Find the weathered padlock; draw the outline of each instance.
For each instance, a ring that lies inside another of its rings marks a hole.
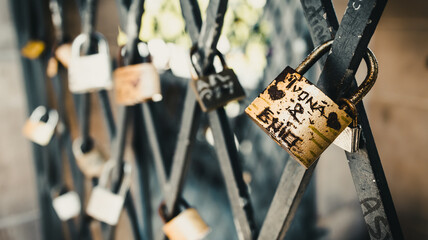
[[[129,190],[131,182],[131,165],[127,163],[124,163],[123,170],[124,172],[121,184],[119,190],[117,194],[110,191],[107,187],[108,181],[111,174],[113,170],[117,163],[113,160],[109,160],[104,166],[101,176],[99,180],[99,184],[93,188],[91,195],[89,199],[88,205],[86,210],[87,214],[95,219],[106,223],[110,225],[116,225],[119,219],[124,203],[126,195]]]
[[[168,221],[165,213],[166,207],[164,202],[160,205],[159,209],[159,213],[161,217],[165,223],[162,229],[166,236],[171,240],[197,240],[202,239],[212,230],[206,224],[199,214],[195,208],[190,208],[188,204],[183,199],[178,204],[181,209],[179,214]]]
[[[93,147],[88,152],[84,153],[82,150],[82,139],[77,137],[73,142],[72,150],[79,168],[85,176],[85,177],[90,179],[95,178],[99,178],[103,169],[104,164],[107,162],[107,157],[100,147],[95,143]]]
[[[40,120],[47,112],[46,108],[43,106],[38,106],[32,113],[30,117],[26,122],[22,130],[23,135],[30,140],[42,146],[46,146],[50,141],[55,131],[56,126],[58,123],[58,114],[56,110],[50,110],[48,116],[47,123]]]
[[[159,75],[155,67],[152,63],[147,44],[141,41],[137,46],[139,54],[139,59],[136,60],[142,63],[123,66],[116,69],[114,73],[116,100],[119,104],[128,105],[135,105],[135,104],[150,100],[154,101],[158,101],[162,100],[160,81]],[[126,49],[121,47],[120,59],[125,56]]]
[[[104,37],[99,33],[94,33],[93,36],[98,43],[98,53],[89,55],[81,56],[80,54],[82,46],[86,41],[89,41],[89,34],[81,34],[75,38],[72,44],[71,53],[72,54],[69,66],[69,90],[74,93],[83,93],[105,89],[109,89],[112,87],[110,58],[108,44]]]
[[[368,73],[364,81],[353,95],[348,99],[343,99],[339,100],[339,105],[332,100],[318,88],[302,76],[321,56],[329,50],[333,41],[330,40],[315,49],[295,70],[290,67],[285,68],[273,82],[246,108],[245,112],[266,132],[283,148],[302,165],[306,168],[311,166],[334,140],[353,120],[356,116],[352,114],[356,104],[364,97],[374,84],[377,77],[378,69],[376,58],[368,48],[367,53],[364,57],[368,69]]]
[[[62,189],[59,191],[53,191],[52,197],[53,197],[52,203],[55,211],[61,221],[66,221],[71,219],[79,215],[81,210],[81,206],[80,199],[78,195],[75,191],[63,191],[66,189]]]
[[[232,101],[239,100],[245,98],[245,93],[236,75],[233,70],[228,67],[222,54],[218,51],[216,51],[216,54],[219,58],[222,64],[223,68],[221,72],[200,77],[199,79],[195,79],[191,81],[191,85],[195,93],[200,106],[203,111],[206,112],[216,109],[223,106]],[[193,59],[193,55],[196,51],[196,48],[192,48],[191,52],[191,56]],[[192,63],[199,76],[203,74],[196,69],[192,58]]]

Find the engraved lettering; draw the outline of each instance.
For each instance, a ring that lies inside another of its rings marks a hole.
[[[296,104],[294,108],[295,109],[290,109],[288,110],[289,112],[298,123],[301,123],[297,116],[297,114],[302,114],[304,113],[304,109],[300,103],[296,103]]]
[[[290,130],[286,130],[284,127],[279,134],[278,136],[287,144],[290,149],[292,146],[296,146],[296,145],[298,141],[302,141],[302,139],[296,135],[291,132]]]
[[[261,113],[256,116],[259,120],[266,124],[268,124],[272,121],[273,117],[273,113],[274,114],[270,109],[269,107],[266,107]]]

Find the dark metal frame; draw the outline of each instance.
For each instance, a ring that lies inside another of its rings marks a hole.
[[[138,223],[132,198],[128,194],[125,205],[130,217],[136,239],[153,239],[151,219],[148,167],[148,163],[143,159],[142,144],[146,135],[154,160],[156,173],[166,205],[167,218],[171,218],[177,214],[179,201],[190,162],[192,150],[202,113],[190,84],[188,84],[177,143],[172,161],[172,167],[169,179],[166,173],[153,119],[150,103],[143,103],[135,106],[119,108],[117,132],[105,90],[99,93],[102,102],[112,142],[112,158],[118,162],[113,179],[117,188],[121,178],[126,132],[132,120],[135,130],[133,146],[139,175],[141,195],[139,199],[143,206],[143,225]],[[231,206],[238,239],[282,239],[286,234],[316,165],[306,170],[293,160],[287,161],[269,210],[259,234],[255,226],[248,190],[244,181],[233,134],[223,107],[207,113],[214,138],[216,150]],[[317,85],[334,100],[346,95],[357,86],[354,75],[386,5],[386,0],[349,1],[347,10],[340,25],[337,20],[331,0],[301,0],[304,14],[308,22],[314,45],[318,45],[330,39],[335,39],[331,53],[319,61],[323,69]],[[371,239],[399,239],[403,238],[386,180],[363,104],[358,105],[358,122],[363,126],[362,143],[360,150],[354,153],[346,153],[353,179]],[[208,6],[206,20],[202,21],[200,10],[196,0],[180,0],[181,7],[187,30],[197,51],[194,55],[196,59],[195,68],[203,75],[214,73],[213,61],[227,6],[227,0],[211,0]],[[49,148],[44,148],[34,145],[34,151],[42,218],[43,236],[47,239],[61,239],[61,229],[59,225],[51,231],[53,225],[57,226],[59,221],[54,221],[53,211],[46,199],[50,191],[46,184],[49,169],[45,163],[50,161],[48,151],[57,152],[56,148],[62,144],[66,146],[76,188],[79,194],[83,194],[82,176],[78,172],[70,150],[71,142],[68,132],[61,137],[66,143],[57,142],[55,138]],[[117,0],[122,29],[126,30],[128,41],[125,47],[128,54],[124,60],[125,65],[136,63],[138,33],[130,29],[140,29],[140,20],[144,10],[144,0],[125,1]],[[39,105],[48,105],[44,83],[45,75],[41,70],[45,69],[46,59],[42,58],[31,61],[22,57],[30,111]],[[17,29],[26,29],[27,31],[18,31],[21,47],[30,38],[46,39],[46,28],[39,29],[35,36],[28,36],[29,31],[35,28],[35,23],[29,25],[27,17],[18,6],[20,1],[11,1]],[[84,94],[75,98],[80,117],[81,131],[86,146],[90,149],[89,122],[90,105],[89,94]],[[95,13],[97,0],[81,0],[82,29],[86,33],[93,33],[95,24]],[[43,17],[45,10],[38,6],[35,10],[38,27],[47,25]],[[114,231],[114,227],[103,226],[105,238],[112,238]],[[54,83],[55,91],[58,92],[57,101],[61,104],[61,87]],[[81,235],[88,226],[87,218],[83,218],[80,231]],[[88,54],[94,49],[91,42],[87,46]],[[62,165],[57,163],[54,168],[60,169]],[[81,237],[90,239],[89,233]],[[56,41],[64,41],[63,36]],[[58,175],[54,183],[60,181]]]

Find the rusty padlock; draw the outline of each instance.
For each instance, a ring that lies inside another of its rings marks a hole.
[[[203,239],[211,231],[210,227],[206,224],[195,208],[191,208],[187,202],[181,199],[178,203],[180,213],[176,216],[169,220],[166,216],[166,206],[164,202],[162,202],[159,208],[159,214],[165,223],[162,229],[166,236],[171,240],[196,240]]]
[[[82,145],[83,141],[80,137],[73,141],[72,150],[78,166],[79,168],[86,178],[90,179],[95,178],[99,178],[101,174],[103,167],[107,161],[107,156],[100,146],[94,143],[92,148],[87,152],[82,152]]]
[[[217,50],[215,55],[218,56],[221,62],[223,69],[220,73],[210,74],[207,76],[200,76],[202,75],[201,71],[198,71],[195,65],[193,60],[193,56],[196,51],[196,48],[192,48],[191,53],[191,61],[194,68],[197,73],[200,77],[191,81],[191,85],[195,93],[200,106],[203,111],[206,112],[216,109],[223,106],[232,101],[236,101],[245,98],[245,93],[236,75],[232,69],[228,67],[222,54]]]
[[[366,78],[353,95],[347,99],[340,99],[337,104],[313,84],[302,76],[319,58],[331,48],[333,39],[316,48],[295,70],[290,67],[286,67],[259,96],[244,111],[266,132],[297,161],[306,168],[310,167],[336,138],[356,117],[355,105],[365,96],[374,84],[377,77],[378,69],[377,61],[373,53],[368,49],[364,59],[367,65],[368,72]]]
[[[147,44],[144,42],[137,43],[138,57],[139,64],[128,65],[119,67],[114,71],[115,91],[116,99],[117,103],[124,105],[134,105],[146,101],[151,100],[156,102],[162,100],[160,81],[159,75],[155,67],[152,63]],[[126,53],[126,49],[121,47],[119,61],[120,65],[123,65],[122,60]]]

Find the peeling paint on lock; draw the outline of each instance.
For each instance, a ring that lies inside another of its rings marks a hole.
[[[307,168],[313,164],[319,157],[322,153],[347,126],[352,122],[352,118],[333,101],[319,89],[300,74],[288,66],[245,110],[248,115],[283,148],[304,167]]]

